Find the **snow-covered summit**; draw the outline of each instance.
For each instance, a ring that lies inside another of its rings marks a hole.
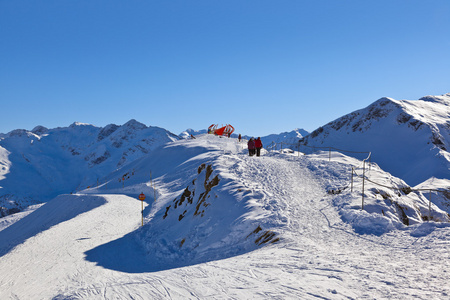
[[[352,151],[363,151],[372,152],[372,160],[376,162],[384,169],[414,185],[433,177],[450,179],[450,155],[448,151],[450,147],[450,93],[440,96],[427,96],[417,100],[395,100],[391,98],[382,98],[365,108],[348,114],[329,123],[317,129],[303,139],[303,143],[311,147],[332,147]]]
[[[43,126],[39,125],[37,126],[31,130],[31,132],[37,135],[39,135],[39,136],[47,133],[49,129]]]
[[[147,154],[152,150],[164,144],[178,139],[177,136],[164,129],[156,127],[149,127],[135,120],[131,120],[121,126],[113,124],[108,125],[102,128],[89,124],[76,122],[67,127],[48,129],[42,126],[37,126],[31,131],[20,129],[11,131],[0,140],[0,150],[1,164],[5,166],[0,169],[0,205],[6,209],[16,208],[22,209],[31,204],[48,200],[62,193],[69,193],[81,188],[95,184],[109,173]]]
[[[272,142],[276,143],[297,144],[298,140],[309,134],[306,130],[298,128],[295,129],[289,132],[285,132],[278,134],[273,134],[262,137],[261,136],[261,140],[264,146],[269,146]]]
[[[195,130],[191,128],[188,129],[180,133],[179,136],[184,139],[188,139],[191,138],[191,134],[192,136],[196,136],[198,135],[207,133],[208,131],[207,129]]]

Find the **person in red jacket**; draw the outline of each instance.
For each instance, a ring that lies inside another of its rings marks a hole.
[[[255,141],[256,156],[260,156],[260,152],[263,145],[262,144],[262,140],[261,142],[260,137],[258,137]]]

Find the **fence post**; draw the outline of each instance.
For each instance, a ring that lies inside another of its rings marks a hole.
[[[431,219],[431,188],[429,191],[429,215],[428,220],[430,223]]]
[[[361,210],[364,210],[364,192],[365,176],[365,159],[363,162],[363,173],[362,188],[362,206]]]
[[[353,193],[353,179],[354,167],[352,167],[351,176],[351,193]]]

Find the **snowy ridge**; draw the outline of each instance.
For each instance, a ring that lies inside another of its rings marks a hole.
[[[152,150],[164,144],[178,139],[178,137],[163,129],[156,127],[149,127],[134,120],[130,120],[122,126],[111,124],[101,128],[89,124],[79,123],[74,123],[67,127],[52,129],[48,129],[42,126],[37,126],[31,131],[19,129],[6,134],[0,141],[0,205],[3,215],[22,210],[30,205],[47,201],[60,194],[73,192],[101,182],[103,177],[113,171],[147,154]]]
[[[267,147],[273,143],[277,143],[296,144],[298,140],[310,134],[306,130],[297,128],[289,132],[285,132],[278,134],[272,134],[265,136],[260,137],[263,144],[263,147]],[[181,133],[180,137],[187,139],[191,138],[191,134],[195,136],[207,133],[207,129],[201,130],[188,129]],[[241,135],[242,139],[248,140],[253,136]],[[233,138],[237,138],[238,134],[235,133],[231,135]],[[257,137],[252,137],[255,138]]]
[[[263,152],[261,157],[249,157],[244,143],[238,143],[236,139],[204,135],[192,140],[179,140],[165,145],[111,173],[101,185],[81,191],[74,195],[61,195],[20,218],[17,214],[5,217],[0,226],[0,271],[0,298],[35,299],[80,299],[143,298],[147,299],[226,298],[356,299],[365,298],[446,298],[450,293],[447,270],[450,230],[448,215],[432,202],[430,212],[427,200],[421,193],[396,193],[367,182],[365,211],[360,208],[362,182],[356,178],[351,192],[349,185],[351,167],[360,172],[362,161],[334,152],[330,160],[327,152],[305,155],[298,153]],[[372,164],[369,171],[370,178],[388,186],[405,187],[406,183]],[[443,222],[424,222],[425,214]],[[136,197],[143,192],[147,197],[142,204]],[[141,204],[144,208],[144,226],[141,226]],[[428,184],[442,185],[446,183],[437,180]]]
[[[303,139],[305,145],[318,147],[322,146],[359,151],[372,151],[372,159],[385,170],[390,172],[394,175],[403,179],[410,185],[416,185],[432,177],[450,179],[450,155],[448,151],[450,144],[450,94],[439,96],[428,96],[415,101],[405,100],[396,100],[389,98],[382,98],[367,107],[344,116],[319,128]]]

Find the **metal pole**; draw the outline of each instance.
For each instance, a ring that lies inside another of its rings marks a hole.
[[[431,188],[429,191],[429,214],[428,221],[431,221]]]
[[[329,163],[331,160],[331,147],[329,147]]]
[[[353,192],[353,179],[354,167],[352,167],[351,176],[351,192]]]
[[[362,189],[362,209],[360,210],[364,210],[364,193],[365,177],[365,161],[363,161],[363,174]]]

